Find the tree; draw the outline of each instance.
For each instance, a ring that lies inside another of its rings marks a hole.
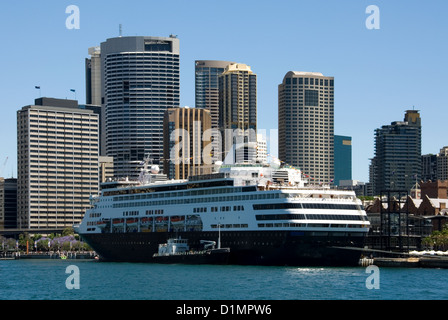
[[[62,232],[62,236],[74,235],[74,229],[72,227],[69,227],[65,228]]]
[[[448,224],[444,224],[442,231],[434,231],[427,237],[422,240],[422,244],[423,244],[432,248],[436,250],[446,251],[448,248]]]

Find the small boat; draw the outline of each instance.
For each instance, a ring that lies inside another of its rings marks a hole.
[[[112,224],[115,227],[123,227],[124,223],[124,219],[113,219]]]
[[[126,225],[129,226],[136,226],[138,223],[138,219],[136,218],[130,218],[126,219]]]
[[[185,216],[172,216],[170,219],[171,223],[174,224],[183,224],[185,221]]]
[[[170,238],[166,243],[160,244],[158,252],[153,255],[153,261],[157,263],[173,264],[177,263],[184,264],[227,264],[230,253],[230,248],[214,248],[216,242],[205,240],[200,241],[204,246],[204,250],[192,251],[189,247],[187,239],[175,238]]]
[[[102,229],[106,227],[107,223],[107,221],[103,220],[102,221],[98,221],[97,224],[98,227]]]

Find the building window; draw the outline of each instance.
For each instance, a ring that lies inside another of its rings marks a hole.
[[[319,95],[318,90],[305,90],[305,105],[308,106],[318,106],[318,97]]]

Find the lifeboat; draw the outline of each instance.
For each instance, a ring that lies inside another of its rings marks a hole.
[[[152,222],[152,217],[144,217],[140,219],[140,221],[142,225],[151,224]]]
[[[172,216],[170,219],[171,223],[174,224],[180,224],[184,223],[185,219],[185,216]]]
[[[126,225],[129,226],[136,226],[138,222],[138,218],[129,218],[127,219],[126,220]]]
[[[101,228],[101,229],[106,227],[107,223],[107,221],[98,221],[97,223],[97,227]]]
[[[157,224],[160,224],[167,223],[168,219],[168,217],[156,217],[155,220]]]
[[[112,224],[115,227],[122,227],[124,224],[124,219],[113,219]]]

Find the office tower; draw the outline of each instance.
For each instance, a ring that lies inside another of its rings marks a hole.
[[[389,125],[385,125],[375,130],[375,157],[373,161],[374,165],[373,170],[374,188],[373,188],[375,195],[380,195],[383,191],[390,190],[409,191],[415,184],[421,176],[421,120],[420,115],[417,110],[407,110],[405,114],[404,121],[394,121]]]
[[[422,155],[422,167],[421,180],[424,181],[429,181],[429,180],[433,181],[437,180],[437,161],[438,155],[436,154],[425,154],[427,155]]]
[[[100,47],[92,47],[87,50],[91,58],[85,58],[85,65],[86,87],[86,104],[91,105],[101,105],[101,56]]]
[[[5,179],[0,177],[0,229],[6,229],[17,228],[17,179],[13,178],[9,178]]]
[[[211,118],[209,110],[197,108],[170,108],[165,112],[164,123],[164,173],[171,179],[186,179],[190,176],[206,174],[212,173],[211,142],[210,136],[211,124]]]
[[[235,62],[211,60],[197,60],[195,63],[195,103],[196,108],[202,108],[210,110],[212,124],[212,128],[219,129],[219,77],[225,70],[228,65]]]
[[[101,44],[102,102],[105,115],[106,155],[114,157],[114,173],[116,177],[137,177],[140,171],[142,160],[148,155],[154,163],[160,163],[163,156],[163,122],[164,112],[169,108],[178,107],[180,103],[179,41],[175,36],[165,37],[155,37],[137,36],[111,38]]]
[[[104,120],[105,122],[103,108],[101,105],[98,105],[80,104],[78,107],[82,109],[91,110],[96,114],[98,115],[99,123],[99,155],[102,156],[105,154],[105,129]]]
[[[98,194],[98,115],[90,110],[80,109],[76,100],[67,100],[47,98],[40,98],[35,100],[35,105],[25,106],[17,112],[17,166],[18,170],[17,187],[17,228],[64,228],[80,222],[86,209],[90,206],[90,195]]]
[[[437,168],[437,175],[436,173],[437,180],[448,180],[448,147],[446,146],[442,148],[441,148],[439,153],[437,156],[437,162],[436,160]]]
[[[235,62],[212,60],[195,60],[195,104],[196,108],[203,108],[210,111],[211,119],[211,127],[213,131],[213,135],[215,138],[212,142],[213,147],[212,152],[212,157],[213,161],[221,160],[222,155],[221,146],[219,135],[219,77],[228,65]]]
[[[102,110],[101,93],[101,58],[100,47],[92,47],[87,50],[91,58],[85,58],[85,68],[86,90],[86,105],[79,105],[80,108],[92,110],[99,115],[99,155],[105,155],[105,116]]]
[[[229,163],[256,162],[257,104],[257,76],[247,64],[233,63],[228,65],[222,75],[219,76],[219,125],[221,133],[223,156],[224,162]]]
[[[344,136],[334,135],[334,179],[333,184],[340,187],[340,180],[352,180],[352,138],[348,136]]]
[[[284,77],[283,81],[278,88],[278,101],[279,155],[279,159],[290,165],[300,168],[304,174],[310,177],[312,182],[319,183],[330,183],[334,176],[334,78],[325,76],[321,73],[313,72],[303,72],[289,71]]]

